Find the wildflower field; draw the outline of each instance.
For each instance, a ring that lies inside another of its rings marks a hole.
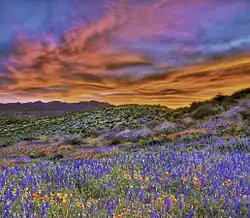
[[[231,120],[223,117],[211,117],[188,124],[180,124],[182,117],[178,121],[178,126],[164,122],[164,130],[156,123],[171,115],[169,110],[150,107],[146,108],[140,112],[141,107],[123,107],[110,108],[92,112],[82,112],[51,118],[46,117],[35,120],[31,118],[24,118],[14,122],[5,118],[5,133],[13,136],[7,145],[1,145],[0,150],[0,216],[5,218],[12,217],[53,217],[57,218],[92,217],[120,218],[131,217],[194,217],[198,218],[203,217],[250,217],[250,193],[249,189],[250,175],[250,157],[249,153],[250,143],[250,132],[248,120],[238,119]],[[137,131],[134,125],[139,125],[142,119],[153,126],[150,130]],[[90,126],[95,126],[94,121],[100,130],[105,125],[103,132],[91,134]],[[83,136],[70,136],[62,138],[69,131],[82,131]],[[114,134],[115,126],[119,123],[126,126],[121,133]],[[152,121],[152,117],[161,117],[155,121],[156,128]],[[61,135],[53,138],[58,129]],[[152,131],[160,128],[160,133]],[[115,141],[109,140],[118,135]],[[126,130],[131,123],[130,131]],[[171,126],[171,130],[165,127]],[[69,123],[70,119],[74,124]]]
[[[187,152],[166,150],[157,146],[148,151],[125,155],[119,155],[98,159],[80,160],[65,162],[39,162],[35,164],[6,167],[2,167],[0,180],[1,190],[0,194],[1,200],[0,209],[4,217],[125,217],[245,217],[249,216],[249,155],[240,151],[221,154],[213,152]]]

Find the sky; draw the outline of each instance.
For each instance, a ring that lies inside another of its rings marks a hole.
[[[46,101],[58,100],[68,102],[74,102],[94,100],[108,102],[112,104],[160,104],[173,108],[186,106],[195,101],[202,101],[213,97],[219,93],[230,94],[241,89],[249,87],[250,81],[250,1],[246,0],[102,0],[1,0],[0,19],[0,102],[5,103],[11,102]]]

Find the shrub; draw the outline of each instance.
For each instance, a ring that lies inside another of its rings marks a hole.
[[[196,122],[191,118],[193,117],[188,117],[190,116],[184,118],[181,120],[181,124],[182,123],[187,126],[190,125],[194,124]]]
[[[61,136],[59,139],[59,144],[68,145],[79,145],[83,143],[83,140],[81,136],[79,135],[64,135],[66,136]]]
[[[39,158],[43,158],[48,156],[50,155],[46,152],[44,151],[40,151],[36,153],[34,153],[32,152],[28,154],[29,157],[34,159]]]
[[[64,158],[64,155],[59,153],[60,154],[57,154],[51,157],[50,160],[53,160],[51,161],[55,160],[59,160]]]
[[[200,107],[201,103],[202,102],[200,102],[194,101],[196,102],[192,102],[190,106],[190,109],[191,111],[196,109]]]
[[[207,106],[203,106],[199,107],[196,109],[191,113],[192,117],[196,119],[200,119],[204,118],[208,116],[215,115],[217,111],[217,109],[216,108],[211,106],[212,105],[205,105]]]
[[[177,129],[177,125],[174,123],[170,122],[166,122],[162,124],[161,125],[156,127],[155,129],[157,133],[169,133],[173,132]]]
[[[139,143],[139,147],[144,148],[148,146],[149,142],[149,141],[144,139],[140,139],[138,145]]]
[[[158,122],[156,119],[152,119],[154,120],[150,120],[147,125],[150,127],[148,128],[155,128],[157,126]]]
[[[244,98],[248,95],[250,95],[250,88],[245,88],[247,89],[243,89],[239,91],[232,94],[232,97],[236,99],[239,99]]]
[[[212,99],[212,103],[216,105],[217,104],[223,105],[224,106],[228,106],[228,105],[237,103],[237,100],[231,97],[232,96],[227,96],[220,93],[217,96]]]
[[[246,109],[240,112],[240,113],[243,119],[248,120],[250,120],[250,108],[244,108]]]
[[[0,148],[3,147],[7,147],[8,146],[8,142],[6,138],[0,137]]]
[[[139,140],[141,138],[150,136],[152,134],[150,130],[148,128],[144,127],[143,129],[137,130],[125,130],[116,134],[115,137],[116,139],[123,140]]]
[[[224,100],[228,97],[222,94],[223,93],[218,93],[217,96],[212,99],[213,100],[219,102],[217,103],[222,103],[224,101],[226,101]]]
[[[22,139],[25,141],[32,141],[40,139],[39,138],[32,136],[26,136]]]

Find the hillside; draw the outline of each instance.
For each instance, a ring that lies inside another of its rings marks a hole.
[[[234,217],[248,217],[248,207],[249,197],[247,193],[249,181],[250,122],[250,99],[249,88],[228,96],[219,95],[209,101],[192,103],[190,107],[173,110],[161,106],[137,105],[111,106],[99,109],[68,113],[56,116],[35,117],[19,116],[2,116],[0,122],[0,174],[3,202],[9,202],[5,204],[0,202],[0,211],[22,217],[30,213],[34,216],[47,213],[45,217],[79,217],[80,212],[92,217],[103,217],[107,214],[114,218],[133,217],[207,217],[208,213],[212,217],[228,217],[230,213]],[[27,205],[27,209],[19,209],[24,201]]]
[[[141,138],[149,137],[153,138],[162,134],[184,131],[191,128],[199,128],[199,126],[213,121],[230,122],[232,121],[245,123],[249,123],[250,89],[246,89],[235,93],[230,96],[219,95],[212,99],[204,102],[195,102],[189,107],[172,110],[166,107],[161,106],[137,105],[111,106],[99,109],[70,113],[57,116],[35,117],[1,117],[0,137],[8,142],[17,142],[23,140],[35,140],[42,136],[47,137],[70,135],[76,135],[83,139],[94,137],[100,141],[104,139],[106,144],[113,143],[118,140],[138,140]]]

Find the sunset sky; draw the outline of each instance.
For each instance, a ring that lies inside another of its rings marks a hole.
[[[69,102],[74,102],[91,100],[104,101],[113,104],[161,104],[173,108],[187,105],[194,101],[200,101],[208,99],[214,96],[219,92],[229,94],[240,89],[250,87],[250,0],[112,0],[1,0],[0,11],[0,103],[36,101],[40,100],[45,101],[59,100]]]

